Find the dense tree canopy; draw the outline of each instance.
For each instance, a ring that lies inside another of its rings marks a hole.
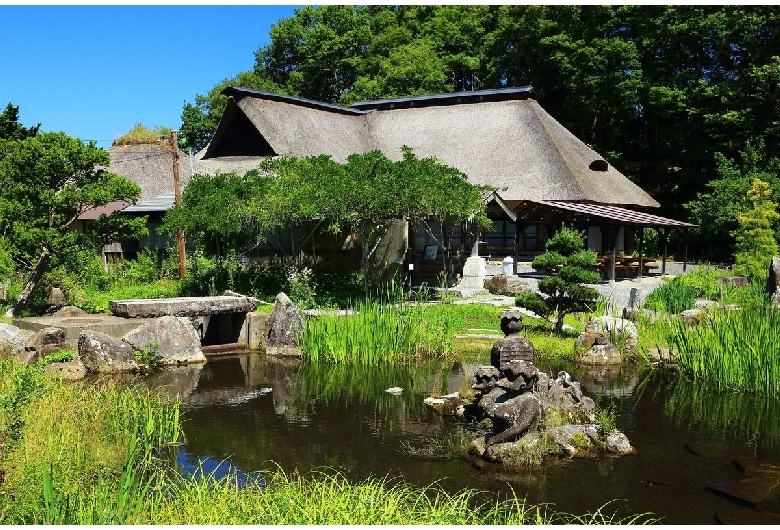
[[[264,241],[275,228],[299,225],[314,221],[323,229],[336,233],[343,231],[362,235],[364,258],[393,219],[404,219],[425,229],[431,219],[447,224],[457,224],[466,221],[487,225],[483,196],[485,189],[470,184],[463,173],[432,158],[419,158],[409,149],[404,149],[402,159],[394,162],[379,151],[351,155],[343,165],[324,155],[304,158],[284,157],[266,159],[257,171],[250,171],[246,175],[222,174],[213,177],[197,175],[192,178],[183,192],[182,204],[169,211],[160,230],[172,232],[180,228],[206,250],[216,255],[241,254],[259,241]]]
[[[6,140],[0,159],[0,238],[4,239],[3,246],[13,258],[17,268],[26,269],[31,276],[25,288],[7,316],[17,315],[45,271],[62,262],[79,249],[92,248],[98,243],[117,240],[121,237],[143,237],[145,230],[145,218],[131,219],[125,216],[102,216],[95,224],[93,230],[86,233],[73,229],[78,217],[88,210],[117,200],[134,201],[140,194],[140,187],[124,178],[99,168],[109,164],[109,153],[100,149],[93,142],[86,144],[63,133],[41,132],[20,140]]]
[[[219,91],[229,82],[348,106],[357,100],[532,84],[542,107],[662,203],[662,216],[685,217],[683,205],[696,197],[717,175],[717,152],[739,165],[748,142],[764,141],[766,161],[780,155],[780,13],[773,5],[629,5],[621,6],[533,5],[361,6],[329,5],[297,9],[295,16],[281,20],[271,29],[271,42],[257,51],[254,70],[222,83],[184,108],[183,128],[191,147],[204,147],[225,105]]]

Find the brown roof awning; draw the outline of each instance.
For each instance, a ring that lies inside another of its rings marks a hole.
[[[109,215],[128,206],[129,203],[124,201],[113,201],[104,205],[87,210],[78,217],[79,220],[96,220],[101,214]]]
[[[590,221],[596,223],[602,223],[606,221],[617,222],[623,225],[630,225],[650,227],[667,227],[684,228],[693,227],[697,225],[655,215],[631,210],[621,207],[608,205],[560,201],[522,201],[514,209],[520,219],[527,221],[544,221],[550,223],[563,221],[574,222]]]

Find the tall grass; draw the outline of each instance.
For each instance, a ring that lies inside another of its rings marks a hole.
[[[579,516],[556,512],[548,507],[529,505],[515,497],[504,501],[489,493],[469,489],[451,494],[436,484],[423,489],[392,480],[370,478],[360,482],[349,482],[340,473],[321,472],[305,477],[280,471],[250,475],[251,481],[241,481],[230,475],[220,478],[207,474],[183,475],[163,466],[154,448],[180,440],[178,407],[131,388],[108,385],[65,384],[44,377],[40,368],[23,366],[12,359],[0,358],[0,390],[5,399],[0,418],[4,427],[20,419],[16,443],[0,445],[0,468],[4,473],[0,503],[0,522],[6,524],[431,524],[629,524],[655,521],[645,514],[618,518],[601,507],[593,513]]]
[[[373,365],[382,362],[401,363],[415,362],[427,357],[448,355],[452,352],[450,338],[450,321],[446,318],[438,318],[424,306],[380,303],[372,301],[364,301],[353,305],[353,314],[348,316],[325,315],[309,319],[304,323],[300,344],[301,353],[304,359],[313,362],[348,363]]]
[[[628,524],[654,521],[648,514],[621,518],[608,514],[603,506],[590,514],[578,516],[557,512],[546,506],[532,506],[515,497],[504,501],[496,499],[495,495],[468,488],[451,494],[435,484],[423,489],[385,479],[370,478],[356,483],[350,482],[338,473],[322,472],[309,478],[277,472],[269,475],[265,489],[258,487],[237,488],[234,480],[213,480],[209,476],[180,482],[175,496],[161,498],[152,524],[250,524],[321,525],[328,524],[351,525],[398,525],[417,524],[456,525],[583,524]]]
[[[742,390],[774,394],[780,393],[780,339],[778,335],[780,328],[780,312],[765,305],[760,308],[715,311],[703,322],[692,327],[675,318],[659,322],[662,334],[670,348],[679,351],[678,369],[691,380],[707,381],[721,391]]]
[[[3,392],[4,405],[0,411],[5,439],[14,443],[0,444],[0,469],[4,470],[1,522],[15,524],[47,523],[78,524],[132,523],[139,508],[138,499],[144,499],[150,485],[155,450],[163,444],[180,442],[179,407],[174,403],[164,402],[150,394],[114,384],[68,384],[44,376],[41,367],[19,365],[14,359],[0,359],[0,388]]]

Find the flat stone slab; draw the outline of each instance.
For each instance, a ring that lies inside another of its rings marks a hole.
[[[164,316],[191,317],[217,314],[253,312],[257,308],[259,301],[254,298],[242,296],[214,296],[210,297],[188,297],[153,299],[145,299],[110,301],[109,306],[110,311],[117,317],[132,318],[147,318]]]

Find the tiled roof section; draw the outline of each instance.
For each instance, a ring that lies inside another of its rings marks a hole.
[[[579,217],[584,220],[591,220],[604,219],[621,222],[620,224],[653,227],[669,227],[680,228],[693,227],[698,225],[611,205],[558,201],[538,200],[540,201],[526,201],[520,206],[515,208],[515,212],[520,212],[522,218],[552,221],[559,220],[567,214]]]
[[[100,215],[104,214],[108,216],[114,212],[122,209],[130,203],[123,201],[113,201],[104,205],[90,209],[86,211],[77,218],[80,220],[96,220]]]

